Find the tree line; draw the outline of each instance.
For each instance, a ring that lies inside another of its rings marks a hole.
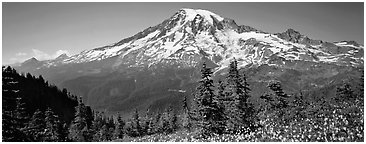
[[[262,103],[258,106],[254,106],[251,97],[251,89],[245,74],[240,72],[237,66],[237,61],[234,59],[229,66],[228,72],[224,80],[219,80],[215,82],[212,77],[213,71],[204,63],[201,70],[201,77],[193,97],[193,101],[189,101],[186,96],[182,96],[181,109],[175,111],[171,105],[164,110],[153,113],[148,109],[144,112],[138,111],[136,108],[128,119],[123,119],[119,114],[116,116],[107,116],[102,113],[94,111],[83,103],[81,98],[68,94],[66,90],[60,92],[65,93],[67,97],[77,104],[73,107],[74,111],[72,120],[68,123],[61,118],[62,114],[54,112],[52,107],[48,107],[44,110],[40,109],[35,110],[30,117],[28,110],[22,96],[18,94],[20,91],[18,87],[19,82],[15,80],[13,75],[17,75],[15,70],[9,67],[3,69],[3,141],[109,141],[131,137],[142,137],[148,135],[162,134],[167,135],[179,131],[185,131],[188,133],[192,133],[198,138],[206,139],[213,136],[226,134],[235,135],[247,134],[264,130],[269,125],[274,125],[273,128],[284,127],[298,123],[306,123],[305,119],[333,118],[330,113],[336,114],[337,113],[348,114],[347,120],[355,123],[348,128],[354,129],[354,133],[361,131],[363,132],[363,124],[360,120],[360,113],[363,115],[361,108],[363,109],[363,74],[360,79],[359,86],[353,86],[346,82],[338,86],[336,91],[336,95],[328,99],[324,98],[316,101],[310,100],[305,97],[303,92],[292,94],[288,94],[283,90],[280,82],[276,81],[269,81],[267,87],[271,91],[260,96]],[[27,74],[26,78],[37,79]],[[363,139],[363,135],[354,139]],[[318,123],[322,123],[319,119]]]

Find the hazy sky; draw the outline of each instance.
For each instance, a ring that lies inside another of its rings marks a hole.
[[[313,39],[319,39],[331,42],[345,40],[354,40],[361,44],[364,44],[364,20],[363,3],[248,3],[226,3],[222,2],[210,3],[97,3],[6,3],[2,2],[2,58],[3,64],[7,64],[22,61],[34,57],[41,60],[53,58],[62,53],[67,53],[70,55],[76,54],[84,50],[98,47],[110,44],[135,34],[151,26],[155,26],[171,16],[181,8],[185,8],[204,9],[209,10],[223,17],[234,19],[238,25],[248,25],[270,33],[282,32],[289,28],[292,28]]]

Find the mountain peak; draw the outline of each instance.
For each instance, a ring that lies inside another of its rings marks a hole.
[[[65,53],[64,53],[60,55],[55,59],[62,59],[69,58],[69,56]]]
[[[207,10],[198,9],[182,8],[170,17],[157,25],[146,29],[130,37],[124,39],[114,44],[90,50],[84,51],[60,62],[61,63],[80,63],[96,61],[100,61],[106,59],[113,61],[112,68],[133,67],[144,67],[159,66],[167,64],[188,67],[195,66],[200,63],[201,57],[205,57],[219,66],[223,66],[227,65],[232,57],[243,57],[240,61],[241,67],[251,64],[259,64],[269,63],[269,60],[276,56],[284,58],[288,60],[298,60],[305,59],[303,54],[311,56],[305,60],[312,61],[337,62],[333,57],[326,57],[334,54],[327,51],[320,51],[326,47],[333,46],[320,40],[313,40],[295,30],[290,28],[283,32],[274,34],[267,33],[248,26],[242,25],[238,26],[234,20],[228,18],[224,18],[214,13]],[[321,59],[313,56],[315,52],[319,53]],[[312,51],[306,51],[311,47],[317,48]],[[302,54],[291,55],[293,51]]]
[[[291,28],[290,28],[286,30],[285,33],[290,33],[288,34],[296,33],[294,34],[299,34],[301,33]]]
[[[293,42],[298,43],[304,39],[310,39],[308,38],[307,37],[303,35],[299,32],[291,28],[289,29],[288,29],[284,32],[275,34],[277,35],[281,38],[286,40],[289,41]]]
[[[190,20],[191,21],[198,15],[208,20],[212,24],[213,22],[212,17],[218,20],[218,21],[222,21],[224,18],[210,11],[207,10],[197,9],[183,8],[179,10],[179,13],[182,13],[186,15],[186,20]]]
[[[23,65],[36,64],[40,62],[41,61],[39,61],[35,58],[33,57],[23,62],[21,65]]]
[[[33,57],[29,59],[24,62],[29,62],[34,61],[38,62],[38,60],[34,57]]]

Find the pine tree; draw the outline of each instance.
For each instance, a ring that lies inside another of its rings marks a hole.
[[[45,120],[45,116],[42,111],[41,112],[38,108],[34,113],[31,120],[28,125],[26,129],[25,128],[26,133],[32,137],[34,142],[35,141],[40,142],[45,141],[46,125]]]
[[[159,110],[158,110],[155,115],[153,119],[153,121],[151,125],[153,126],[151,126],[152,132],[153,133],[159,133],[160,132],[160,128],[159,121],[160,123],[161,114]]]
[[[276,96],[276,100],[278,100],[279,104],[278,102],[277,107],[281,108],[285,108],[288,107],[288,103],[287,99],[290,97],[285,93],[284,92],[281,86],[281,83],[277,81],[272,81],[266,86],[269,88],[274,92]]]
[[[92,122],[94,118],[93,116],[93,112],[90,106],[85,106],[85,114],[86,118],[85,118],[88,130],[89,129],[90,129],[92,125]]]
[[[92,128],[91,128],[93,132],[93,141],[101,141],[102,139],[101,127],[104,125],[103,119],[100,113],[96,113],[94,117],[94,120],[92,122]]]
[[[60,141],[65,142],[71,141],[68,137],[68,126],[65,122],[61,122],[61,125],[60,123],[58,130],[59,128],[60,140]]]
[[[140,121],[140,117],[138,112],[136,108],[132,116],[132,120],[131,118],[130,123],[129,127],[127,127],[127,131],[129,135],[133,137],[137,137],[142,135],[142,129]]]
[[[165,134],[169,133],[169,109],[165,109],[165,110],[161,116],[158,124],[159,126],[159,130],[157,130],[161,133],[165,133]]]
[[[240,97],[239,97],[237,101],[239,109],[241,109],[242,114],[240,119],[242,119],[244,123],[244,128],[249,128],[252,132],[254,129],[256,124],[255,124],[257,120],[257,114],[254,107],[253,103],[252,103],[249,101],[250,95],[251,90],[249,85],[247,79],[246,75],[243,73],[244,74],[240,77],[242,78],[240,84],[241,82],[243,86],[242,93],[243,91],[243,95]]]
[[[341,86],[337,87],[336,95],[335,99],[337,102],[341,102],[350,100],[354,98],[353,91],[351,88],[350,84],[346,82],[344,82]]]
[[[117,120],[117,122],[113,137],[115,138],[113,139],[122,139],[124,135],[124,130],[123,132],[125,124],[125,123],[122,119],[120,115],[118,115]]]
[[[197,88],[197,92],[195,93],[194,100],[196,104],[196,108],[194,110],[194,118],[196,122],[199,129],[200,135],[205,138],[206,137],[211,135],[216,131],[217,127],[215,127],[217,122],[217,120],[215,116],[218,112],[218,108],[217,103],[214,102],[214,90],[213,81],[211,78],[212,73],[210,68],[207,68],[205,63],[204,62],[201,72],[201,79]]]
[[[75,107],[76,111],[74,120],[71,125],[69,131],[70,131],[69,134],[70,139],[80,142],[87,141],[89,140],[85,138],[88,136],[85,136],[87,129],[87,118],[86,111],[87,111],[85,106],[82,102],[81,98],[78,100],[80,100],[78,106]]]
[[[25,104],[23,100],[23,98],[18,95],[17,94],[16,103],[16,109],[14,111],[14,115],[17,121],[16,123],[17,127],[20,130],[25,128],[26,124],[29,120],[28,114],[26,112]]]
[[[152,117],[149,118],[149,123],[147,127],[148,128],[147,131],[147,135],[150,135],[155,133],[154,129],[155,127],[154,122],[154,118]]]
[[[48,107],[46,111],[45,112],[45,120],[46,126],[45,137],[45,141],[53,142],[58,141],[62,141],[62,138],[60,133],[62,131],[59,129],[61,124],[59,120],[57,115],[55,115],[51,108]]]
[[[142,135],[144,135],[148,134],[148,132],[151,120],[150,121],[149,112],[151,110],[147,109],[145,113],[145,115],[142,120]]]
[[[15,78],[20,75],[12,68],[9,66],[5,68],[3,65],[2,70],[2,140],[6,142],[14,142],[29,141],[29,140],[22,130],[21,130],[24,126],[26,119],[26,115],[24,115],[24,113],[23,104],[19,95],[19,90],[17,86],[19,82]],[[15,108],[13,104],[17,104]]]
[[[237,62],[235,59],[230,63],[229,72],[226,79],[226,86],[224,92],[225,97],[224,102],[227,117],[226,128],[227,132],[232,133],[242,133],[244,129],[248,128],[253,126],[254,120],[253,115],[254,117],[254,109],[253,105],[249,102],[250,92],[249,84],[247,82],[245,75],[240,75],[237,66]]]
[[[101,127],[100,131],[100,135],[101,137],[99,141],[107,141],[108,139],[108,128],[106,124],[105,124]]]
[[[287,123],[289,119],[286,116],[287,113],[285,113],[291,109],[288,108],[291,108],[289,104],[289,95],[286,94],[283,90],[281,86],[280,82],[276,81],[272,81],[268,83],[267,87],[272,90],[274,94],[269,94],[267,93],[261,96],[260,98],[264,99],[266,102],[266,107],[265,105],[266,113],[270,112],[270,115],[276,117],[273,119],[276,119],[278,123]]]
[[[214,133],[221,134],[224,132],[226,124],[225,122],[227,119],[225,113],[224,97],[223,93],[224,87],[222,81],[219,81],[218,84],[218,88],[217,92],[214,96],[213,101],[213,106],[215,109],[214,114],[213,112],[214,126]]]
[[[171,133],[177,130],[178,129],[178,125],[177,123],[178,119],[177,114],[173,111],[173,107],[170,105],[168,108],[168,116],[169,114],[168,123],[168,131],[166,132]]]
[[[160,111],[157,111],[154,118],[153,123],[153,133],[160,133],[160,125],[159,125],[161,117],[162,117],[162,113],[161,115]]]
[[[107,127],[107,132],[106,139],[107,141],[111,141],[113,137],[113,134],[115,130],[115,125],[114,121],[113,116],[110,117],[109,118],[108,116],[106,125]]]
[[[182,108],[183,112],[181,116],[182,118],[182,127],[187,130],[190,131],[192,126],[190,114],[190,111],[188,107],[187,96],[184,96]]]

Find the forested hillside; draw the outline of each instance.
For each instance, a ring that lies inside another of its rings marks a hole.
[[[203,64],[200,79],[192,100],[187,99],[187,96],[181,95],[183,100],[179,104],[179,109],[173,109],[173,104],[167,108],[152,112],[148,108],[145,112],[135,109],[130,118],[121,117],[120,114],[107,116],[102,112],[96,112],[84,104],[81,98],[68,93],[66,89],[60,90],[55,86],[51,85],[40,76],[36,77],[29,74],[20,74],[10,67],[3,67],[2,71],[3,77],[3,86],[2,135],[3,141],[135,141],[269,141],[355,141],[359,142],[364,141],[364,114],[363,75],[357,79],[349,79],[340,85],[331,85],[309,91],[289,94],[284,91],[279,81],[270,81],[267,86],[269,92],[264,93],[259,99],[251,96],[251,86],[247,81],[247,76],[238,69],[236,59],[230,63],[227,75],[221,80],[213,81],[211,68]],[[362,74],[363,69],[359,69]]]

